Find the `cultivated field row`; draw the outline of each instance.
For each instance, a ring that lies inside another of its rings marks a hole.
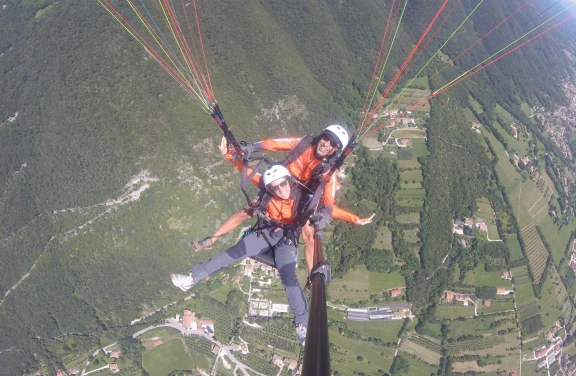
[[[534,283],[538,284],[544,272],[549,255],[538,233],[534,223],[530,223],[521,230],[521,234],[524,241],[528,258],[530,268],[535,279]]]

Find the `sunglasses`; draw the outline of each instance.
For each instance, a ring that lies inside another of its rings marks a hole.
[[[323,140],[329,142],[330,146],[333,148],[339,148],[340,146],[340,142],[334,139],[334,137],[329,134],[325,133],[324,133],[321,138]]]
[[[287,179],[284,179],[283,181],[276,185],[271,185],[270,183],[270,188],[273,192],[278,193],[279,193],[281,188],[285,188],[288,184],[288,183]]]

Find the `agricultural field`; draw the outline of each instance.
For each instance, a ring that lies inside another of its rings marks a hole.
[[[488,238],[492,240],[500,240],[497,228],[496,223],[494,212],[490,202],[487,197],[482,197],[477,199],[477,205],[478,209],[474,215],[477,220],[481,218],[486,224],[488,228]]]
[[[404,171],[400,173],[400,182],[402,188],[422,188],[421,182],[423,181],[422,172],[420,169],[416,170]]]
[[[512,294],[504,296],[499,296],[495,299],[491,299],[489,308],[483,305],[485,304],[480,304],[478,310],[478,314],[485,314],[497,312],[510,311],[514,311],[514,299]]]
[[[518,304],[517,309],[518,317],[520,321],[523,321],[540,313],[538,306],[538,301],[535,299],[526,303],[520,304]]]
[[[501,276],[502,275],[501,271],[491,272],[486,272],[484,263],[480,263],[475,269],[467,272],[464,281],[464,283],[474,286],[482,287],[487,286],[502,287],[509,288],[513,287],[511,281],[502,279]]]
[[[223,285],[218,289],[210,293],[209,296],[213,299],[223,304],[226,304],[228,293],[232,290],[227,286]]]
[[[409,223],[420,223],[420,213],[418,212],[414,212],[412,213],[408,213],[396,215],[396,220],[400,223],[404,224]]]
[[[475,339],[466,341],[454,342],[446,344],[445,349],[448,354],[460,356],[466,354],[485,356],[492,354],[499,354],[516,357],[518,354],[518,350],[512,350],[520,347],[520,340],[516,338],[517,334],[515,331],[502,336],[498,335],[494,336],[494,335],[487,336],[481,339]]]
[[[414,138],[412,141],[413,155],[413,159],[417,161],[417,158],[426,156],[430,154],[427,148],[426,141],[425,139],[419,138]]]
[[[437,340],[440,341],[442,338],[442,331],[441,333],[442,324],[438,323],[434,323],[426,322],[424,326],[421,331],[421,332],[427,336]]]
[[[449,322],[450,333],[447,337],[455,339],[462,336],[471,335],[483,335],[487,333],[496,334],[497,329],[491,328],[491,326],[496,320],[495,316],[489,316],[485,317],[480,317],[470,318],[462,321],[458,320],[453,320]]]
[[[544,330],[547,331],[551,328],[558,319],[563,316],[562,306],[567,295],[566,291],[558,276],[557,282],[552,279],[554,278],[548,277],[544,283],[541,294],[541,299],[538,301],[541,308],[541,312],[542,322],[544,326]],[[557,276],[554,272],[550,274]]]
[[[161,376],[166,375],[173,371],[178,370],[193,369],[200,368],[209,371],[210,364],[196,365],[191,357],[187,352],[183,342],[181,338],[176,338],[144,352],[142,358],[143,366],[151,376]],[[207,366],[207,368],[202,368]]]
[[[449,305],[439,305],[436,311],[435,316],[441,319],[443,318],[448,319],[456,319],[460,317],[472,317],[474,314],[474,305],[465,306],[460,304],[451,304]]]
[[[328,286],[328,293],[331,299],[337,299],[344,302],[344,304],[348,304],[368,299],[370,296],[370,281],[369,277],[370,273],[366,269],[366,267],[362,265],[357,267],[349,272],[341,278],[335,278]]]
[[[423,336],[420,336],[415,334],[403,340],[400,347],[401,350],[413,355],[429,364],[439,364],[440,358],[442,357],[441,352],[442,348],[441,344],[431,340]]]
[[[369,272],[369,293],[374,294],[378,293],[384,290],[388,290],[394,288],[402,288],[406,286],[405,278],[398,272],[384,274],[384,273],[373,272]]]
[[[496,166],[496,171],[501,182],[504,186],[509,197],[512,208],[521,228],[532,222],[532,218],[539,214],[540,210],[547,213],[547,209],[542,209],[537,202],[544,202],[547,208],[547,200],[543,195],[544,192],[531,180],[523,180],[516,167],[510,161],[501,143],[490,132],[483,132],[492,145],[498,157],[498,162]]]
[[[524,258],[521,247],[519,243],[516,235],[508,235],[505,239],[506,244],[509,250],[510,256],[510,262],[520,260]]]
[[[400,373],[400,375],[419,376],[428,376],[434,374],[438,371],[437,367],[431,366],[418,358],[417,356],[406,353],[403,354],[407,355],[404,357],[409,361],[410,365],[407,373]]]
[[[385,342],[390,342],[397,343],[398,335],[404,323],[403,320],[393,320],[371,321],[364,322],[360,321],[346,320],[346,324],[349,329],[364,337],[378,338]]]
[[[549,256],[533,222],[521,229],[522,235],[525,245],[531,271],[534,277],[534,283],[539,283],[540,280],[545,270],[547,260]]]
[[[376,249],[393,251],[392,242],[392,236],[391,232],[387,226],[379,226],[376,237],[374,241],[373,248]]]
[[[571,233],[574,229],[574,225],[566,226],[559,230],[557,226],[553,223],[552,218],[548,215],[536,218],[535,223],[540,229],[550,248],[553,258],[554,263],[558,266],[561,260],[564,256],[564,252],[570,239]]]
[[[392,364],[395,352],[394,348],[378,346],[371,343],[352,339],[344,337],[334,330],[330,330],[329,334],[331,345],[330,351],[331,361],[331,368],[332,372],[338,372],[343,375],[352,375],[354,371],[361,369],[368,374],[378,374],[378,369],[389,370]]]
[[[413,142],[417,140],[414,139],[424,139],[426,136],[426,131],[423,129],[407,129],[399,128],[395,130],[394,130],[392,134],[393,139],[394,138],[411,138]],[[425,147],[425,142],[424,145]]]
[[[426,89],[410,88],[410,87],[403,90],[402,95],[398,96],[398,93],[397,93],[389,97],[394,98],[398,97],[395,101],[389,108],[392,109],[403,109],[407,107],[415,104],[422,99],[430,96],[431,92],[427,85],[418,85],[421,87],[426,87]],[[424,112],[428,113],[430,110],[430,105],[428,101],[425,101],[418,106],[412,109],[412,111]],[[412,85],[414,86],[414,82]]]

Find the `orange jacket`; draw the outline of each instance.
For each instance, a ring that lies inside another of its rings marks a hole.
[[[311,179],[314,168],[319,165],[322,161],[316,158],[315,153],[315,147],[313,145],[304,152],[293,162],[288,164],[286,167],[295,178],[307,184]],[[352,223],[356,223],[361,217],[340,208],[334,204],[334,200],[337,182],[335,173],[327,183],[323,195],[323,203],[327,210],[332,213],[332,217],[337,219],[346,221]],[[269,139],[254,143],[254,151],[289,151],[297,145],[302,138],[300,137]],[[240,172],[242,165],[240,162]]]
[[[270,218],[277,221],[288,224],[294,223],[295,217],[295,206],[296,204],[294,198],[295,194],[293,190],[289,199],[284,200],[274,195],[272,197],[266,208],[266,215]],[[263,180],[261,174],[257,173],[252,177],[251,182],[260,189],[264,189]],[[243,165],[241,160],[235,161],[231,153],[228,153],[224,156],[240,171],[242,171]],[[252,168],[248,167],[246,172],[248,176],[253,172]]]

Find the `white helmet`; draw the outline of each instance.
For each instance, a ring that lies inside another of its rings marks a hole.
[[[338,125],[331,125],[324,129],[322,133],[330,133],[334,135],[338,139],[341,144],[341,149],[345,148],[349,141],[349,137],[348,133],[342,126]]]
[[[263,177],[264,184],[266,187],[272,182],[283,177],[291,177],[290,173],[284,166],[280,165],[273,165],[264,172]]]

